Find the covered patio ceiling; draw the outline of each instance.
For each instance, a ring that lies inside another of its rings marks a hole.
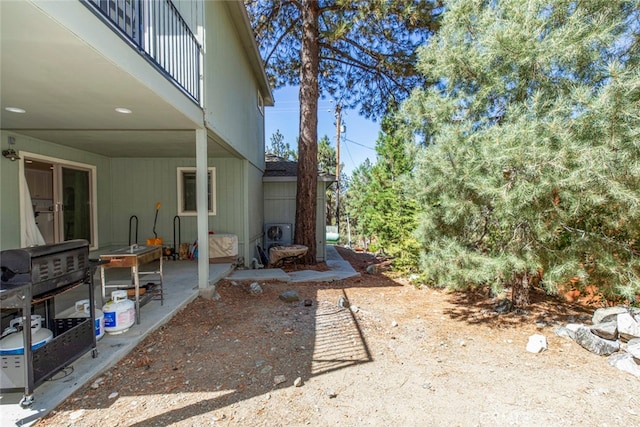
[[[0,1],[0,128],[58,144],[110,157],[195,157],[195,130],[199,125],[144,83],[120,68],[103,55],[29,1]],[[210,157],[233,155],[220,144],[209,137],[208,152]],[[26,113],[7,112],[6,107],[22,108]],[[131,110],[131,114],[116,113],[118,106]],[[2,148],[6,148],[6,141],[0,141]],[[95,25],[103,25],[97,18]]]

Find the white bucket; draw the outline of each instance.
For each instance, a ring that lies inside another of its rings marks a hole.
[[[112,291],[111,300],[107,302],[103,308],[104,316],[104,331],[110,334],[120,334],[125,332],[135,323],[135,303],[131,300],[127,299],[127,291],[123,290]]]
[[[90,307],[90,302],[88,298],[84,300],[80,300],[75,303],[75,312],[68,316],[71,318],[77,318],[90,317],[89,313]],[[104,314],[102,310],[98,309],[94,309],[95,322],[94,327],[95,331],[96,339],[99,339],[103,337],[105,332],[105,323]]]

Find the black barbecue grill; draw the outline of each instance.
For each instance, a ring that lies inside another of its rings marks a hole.
[[[31,314],[36,309],[44,312],[45,327],[53,331],[53,339],[41,347],[33,350],[30,328],[26,327],[22,329],[24,348],[24,355],[2,355],[1,378],[0,390],[8,391],[24,387],[25,393],[21,405],[28,406],[33,402],[33,389],[91,349],[96,358],[94,289],[92,278],[97,264],[89,260],[88,242],[84,240],[72,240],[63,243],[0,251],[0,308],[3,312],[11,310],[22,317],[23,325],[31,325]],[[55,296],[79,286],[84,286],[88,294],[90,303],[90,317],[83,319],[73,319],[75,322],[60,322],[55,318]]]

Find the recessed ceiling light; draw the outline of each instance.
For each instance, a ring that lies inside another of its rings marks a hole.
[[[119,113],[126,114],[130,114],[133,112],[130,109],[121,107],[117,107],[119,108],[115,108],[115,111]]]
[[[13,107],[6,107],[5,110],[10,112],[17,113],[26,113],[26,110],[22,109],[23,108]]]

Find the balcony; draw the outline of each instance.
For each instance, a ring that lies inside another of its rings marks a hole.
[[[79,0],[84,4],[136,49],[155,67],[194,101],[199,105],[201,97],[200,72],[201,47],[191,30],[174,5],[171,0]]]

